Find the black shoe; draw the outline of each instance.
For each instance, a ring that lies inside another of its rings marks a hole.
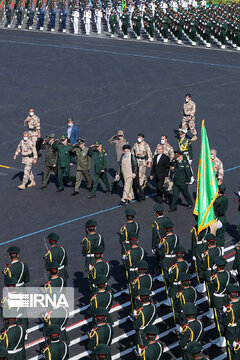
[[[126,202],[121,200],[119,204],[120,205],[126,205],[128,203]]]
[[[191,209],[193,208],[193,205],[187,205],[189,206],[186,208]]]
[[[72,194],[72,196],[79,195],[79,191],[74,191]]]
[[[112,182],[112,185],[115,186],[118,184],[118,181],[116,180]]]
[[[176,207],[175,209],[169,209],[168,212],[172,212],[177,211]]]
[[[42,189],[46,189],[47,187],[47,185],[43,185],[39,188],[42,190]]]
[[[96,198],[96,195],[95,194],[91,194],[87,197],[90,199]]]
[[[57,192],[61,192],[65,190],[62,188],[59,189],[57,189]]]

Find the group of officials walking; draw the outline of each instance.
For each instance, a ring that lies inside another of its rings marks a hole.
[[[162,135],[153,155],[149,145],[146,141],[143,133],[139,133],[135,144],[131,147],[124,135],[123,129],[109,139],[109,143],[115,146],[117,166],[113,187],[122,181],[123,185],[123,190],[120,204],[124,205],[134,200],[141,201],[145,199],[145,190],[148,185],[147,168],[150,172],[149,180],[155,180],[157,192],[157,200],[160,204],[164,199],[170,206],[170,211],[176,211],[179,194],[182,193],[187,203],[188,208],[192,209],[193,203],[188,190],[188,185],[194,182],[192,166],[193,155],[192,142],[197,140],[195,121],[196,106],[189,93],[184,101],[182,121],[175,152],[168,142],[167,135]],[[40,124],[40,118],[34,113],[34,109],[30,108],[29,115],[23,124],[29,129],[23,133],[23,138],[19,144],[14,155],[14,159],[21,153],[24,166],[24,174],[22,184],[17,187],[22,190],[36,186],[36,184],[32,170],[32,166],[37,162],[38,154],[41,150],[45,151],[45,159],[43,177],[41,189],[46,189],[52,172],[57,176],[58,184],[58,192],[64,191],[64,186],[71,182],[74,188],[72,195],[78,195],[84,176],[90,193],[89,198],[95,198],[100,178],[104,183],[107,195],[112,194],[108,178],[108,155],[101,141],[97,141],[87,148],[85,139],[79,138],[79,129],[73,122],[73,118],[68,118],[66,133],[57,140],[54,133],[49,134],[43,141],[41,137]],[[211,153],[218,184],[222,183],[224,174],[223,165],[217,156],[216,150],[212,149]],[[74,162],[76,163],[76,176],[71,175],[71,168]],[[92,163],[94,163],[93,177],[90,173]],[[186,135],[189,129],[192,134],[192,139]]]

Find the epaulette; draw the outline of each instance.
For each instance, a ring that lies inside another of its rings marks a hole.
[[[131,251],[132,250],[127,250],[129,251],[125,252],[125,254],[129,254]]]
[[[211,278],[212,278],[213,281],[217,276],[217,274],[213,274]]]
[[[178,265],[176,264],[175,264],[171,266],[171,270],[172,270]]]
[[[50,284],[51,282],[51,280],[45,284],[45,286]]]
[[[44,352],[48,349],[50,345],[47,345],[44,350],[43,352]]]
[[[82,244],[84,241],[85,240],[87,239],[87,237],[84,237],[82,240]]]
[[[186,331],[189,323],[185,324],[182,328],[182,330],[183,330]],[[184,330],[184,329],[185,329],[186,330]]]
[[[92,301],[95,297],[96,299],[97,294],[95,294],[95,295],[91,297],[90,301]]]
[[[232,304],[230,304],[225,308],[229,309],[234,305]]]

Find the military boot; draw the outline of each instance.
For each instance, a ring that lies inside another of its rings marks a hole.
[[[32,187],[37,185],[36,184],[34,180],[32,180],[28,186],[28,187]]]
[[[17,187],[21,190],[25,190],[26,188],[26,183],[23,183]]]

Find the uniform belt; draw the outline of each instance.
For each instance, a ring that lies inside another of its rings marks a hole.
[[[139,269],[137,268],[130,268],[129,271],[137,271]]]
[[[58,270],[60,270],[64,268],[64,265],[63,265],[59,267]]]
[[[28,128],[29,131],[37,131],[37,130],[34,126],[34,128],[29,129],[31,128]]]
[[[60,328],[62,332],[63,331],[65,330],[65,327],[62,327]]]
[[[146,156],[135,156],[137,160],[138,159],[146,160]]]
[[[214,293],[213,295],[217,296],[218,297],[224,297],[225,295],[226,294],[218,293]]]
[[[26,155],[22,155],[22,157],[33,157],[33,153]]]
[[[94,254],[87,254],[87,257],[94,257]]]
[[[233,323],[235,324],[229,324],[226,326],[232,327],[236,327],[237,325],[237,323]]]
[[[22,283],[18,283],[17,282],[16,287],[20,287],[24,285],[24,282],[20,282]]]
[[[174,256],[170,254],[169,255],[165,255],[166,258],[172,258]]]
[[[202,241],[198,241],[196,244],[198,245],[199,243],[200,245],[206,243],[206,241],[204,240],[200,240]]]
[[[23,348],[18,348],[20,349],[12,350],[8,350],[8,354],[14,354],[19,352],[23,350]]]
[[[180,285],[181,284],[180,280],[179,282],[173,282],[173,285]]]

